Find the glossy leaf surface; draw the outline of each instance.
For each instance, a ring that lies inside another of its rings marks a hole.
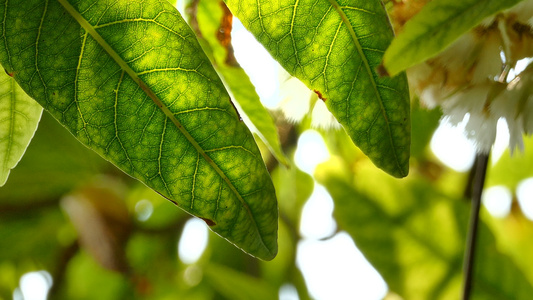
[[[435,0],[429,2],[417,15],[407,22],[402,32],[395,38],[386,52],[384,58],[384,65],[390,75],[394,75],[439,53],[463,34],[477,25],[485,18],[490,16],[502,10],[510,7],[522,1],[521,0]]]
[[[328,108],[343,126],[357,146],[370,157],[376,166],[397,177],[405,177],[408,171],[410,136],[409,96],[406,77],[402,74],[392,78],[379,77],[375,70],[381,63],[383,53],[394,36],[384,8],[379,0],[363,1],[291,0],[275,1],[227,0],[226,3],[231,10],[290,74],[300,79],[323,100]]]
[[[0,187],[6,183],[11,169],[15,167],[25,152],[27,147],[35,132],[42,113],[42,107],[27,95],[18,85],[13,78],[4,72],[0,72]]]
[[[22,1],[2,1],[0,10],[3,20],[4,43],[0,46],[0,61],[30,96],[34,98],[82,142],[127,173],[141,181],[192,214],[204,219],[213,230],[247,252],[263,259],[272,259],[277,251],[277,207],[273,186],[251,133],[239,119],[219,78],[201,49],[193,33],[174,7],[164,0],[128,1],[107,1],[26,0]]]

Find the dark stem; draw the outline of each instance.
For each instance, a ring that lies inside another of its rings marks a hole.
[[[462,299],[466,300],[470,299],[472,288],[472,277],[474,266],[474,260],[479,218],[479,213],[481,202],[481,197],[484,185],[488,162],[489,154],[478,154],[476,158],[475,173],[472,186],[472,197],[471,212],[469,224],[469,228],[465,252],[463,267],[463,294]]]
[[[478,165],[479,165],[480,156],[478,154],[475,158],[474,162],[468,174],[467,182],[465,186],[463,196],[467,201],[472,199],[473,187]]]

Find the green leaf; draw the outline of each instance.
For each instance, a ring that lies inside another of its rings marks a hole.
[[[383,176],[369,168],[358,167],[357,181],[352,175],[342,175],[332,162],[318,168],[317,177],[326,187],[334,200],[335,208],[334,214],[341,229],[346,230],[354,239],[357,246],[384,278],[392,291],[407,299],[456,299],[461,287],[461,268],[468,221],[468,202],[463,199],[454,199],[439,192],[425,179],[413,177],[400,181]],[[499,252],[496,242],[488,227],[482,222],[480,226],[476,256],[473,299],[529,299],[533,292],[533,288],[520,269],[505,255]]]
[[[197,22],[198,35],[202,46],[212,59],[216,70],[223,79],[233,95],[239,106],[257,130],[258,135],[268,148],[277,161],[287,166],[289,165],[288,159],[282,150],[276,125],[268,111],[262,104],[253,84],[246,73],[240,66],[234,57],[233,48],[231,44],[232,15],[224,4],[218,0],[203,0],[201,1],[193,1],[190,5],[195,9],[190,9],[191,25],[195,28],[194,22]]]
[[[389,74],[393,76],[406,69],[414,65],[434,56],[443,50],[463,34],[477,25],[485,18],[514,5],[523,0],[433,0],[426,4],[420,12],[405,24],[403,31],[393,40],[383,59],[383,63]]]
[[[277,290],[272,287],[266,282],[224,266],[211,263],[204,269],[205,275],[213,287],[228,299],[245,300],[251,299],[264,300],[277,299],[278,295]]]
[[[172,209],[172,204],[168,201],[152,190],[141,184],[135,186],[130,188],[128,193],[127,200],[131,214],[135,214],[139,220],[139,205],[147,202],[151,204],[153,211],[147,220],[140,220],[135,224],[139,227],[144,229],[155,230],[155,231],[170,227],[174,228],[178,226],[190,217],[190,216],[179,210]]]
[[[98,174],[115,171],[113,166],[82,145],[55,120],[48,113],[44,111],[35,135],[24,156],[10,175],[9,181],[0,189],[0,204],[16,205],[23,204],[38,206],[40,203],[58,199],[63,195]]]
[[[135,296],[132,282],[128,280],[127,276],[122,276],[120,273],[109,271],[99,266],[89,254],[84,251],[79,251],[69,262],[68,268],[66,269],[64,277],[65,282],[62,284],[61,289],[56,297],[58,299],[134,299]]]
[[[44,107],[84,144],[130,175],[138,179],[188,212],[205,220],[212,230],[252,255],[268,260],[273,258],[277,251],[277,206],[273,185],[251,133],[239,119],[222,84],[190,29],[174,7],[165,0],[129,1],[103,1],[29,0],[5,1],[1,3],[3,42],[0,46],[0,61],[26,91]]]
[[[495,165],[491,166],[488,172],[486,186],[504,185],[512,191],[515,191],[520,182],[523,180],[533,176],[533,137],[528,137],[524,136],[524,152],[516,151],[511,155],[509,148],[505,151]]]
[[[412,108],[411,118],[412,120],[412,133],[411,156],[415,158],[421,158],[424,156],[433,135],[439,124],[442,114],[441,109],[436,108],[429,110],[420,106],[418,101]]]
[[[18,262],[21,269],[26,267],[21,262],[25,261],[30,264],[35,263],[51,270],[56,262],[55,260],[62,245],[55,239],[58,235],[59,230],[65,223],[65,218],[59,209],[58,203],[50,203],[46,210],[41,207],[27,205],[13,206],[8,211],[5,206],[0,205],[0,233],[3,245],[9,245],[9,247],[4,247],[0,253],[0,262]],[[32,236],[32,238],[20,238],[26,236]],[[23,270],[20,275],[22,275],[27,270]]]
[[[6,183],[11,169],[15,167],[24,154],[37,128],[42,112],[42,107],[27,95],[18,85],[13,78],[4,72],[0,72],[0,188]]]
[[[289,160],[281,148],[280,138],[275,123],[267,109],[262,105],[253,85],[248,76],[243,69],[239,68],[220,68],[220,73],[226,81],[228,86],[240,107],[245,114],[249,119],[256,130],[258,135],[278,162],[288,167],[290,163]]]
[[[291,168],[278,167],[272,171],[272,178],[275,185],[277,194],[279,199],[285,199],[279,205],[281,211],[284,212],[288,220],[293,225],[297,227],[300,222],[300,214],[306,202],[312,194],[314,187],[314,180],[310,175],[302,171],[295,165],[291,165]]]
[[[510,254],[528,277],[529,281],[533,283],[533,262],[530,258],[533,251],[533,222],[525,216],[523,214],[519,209],[512,209],[509,215],[503,218],[490,218],[488,223],[498,239],[500,248]],[[485,215],[488,215],[488,211]]]
[[[226,0],[227,5],[243,23],[290,74],[298,78],[322,98],[328,108],[344,127],[357,146],[372,159],[376,166],[397,177],[407,176],[408,170],[410,136],[409,95],[406,78],[404,74],[391,78],[379,77],[376,72],[385,50],[394,36],[383,6],[379,0],[360,1],[356,4],[350,1],[320,0],[247,1]]]

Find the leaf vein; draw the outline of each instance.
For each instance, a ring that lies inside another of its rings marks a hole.
[[[350,21],[344,12],[341,8],[336,0],[328,0],[332,4],[339,14],[342,20],[345,24],[352,38],[354,44],[364,64],[366,72],[372,84],[373,90],[377,100],[380,106],[381,114],[385,120],[387,132],[388,132],[389,142],[394,150],[392,152],[394,156],[394,160],[396,163],[397,169],[402,173],[402,168],[397,154],[395,149],[397,149],[394,142],[392,132],[391,125],[385,109],[382,97],[378,89],[376,81],[369,62],[365,54],[357,36],[351,25]]]
[[[190,209],[193,210],[195,198],[196,179],[197,179],[199,164],[200,159],[200,155],[198,152],[198,157],[197,155],[195,170],[193,176],[193,180],[191,192],[191,202]]]

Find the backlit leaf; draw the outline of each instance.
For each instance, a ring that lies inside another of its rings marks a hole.
[[[190,29],[174,7],[165,0],[127,1],[82,0],[17,0],[19,1],[0,1],[4,42],[0,46],[0,61],[29,95],[33,97],[83,143],[127,173],[141,181],[192,214],[204,219],[213,230],[247,252],[263,259],[272,259],[277,253],[277,206],[273,186],[252,135],[239,119],[221,82]]]
[[[385,53],[383,63],[389,74],[394,75],[439,53],[463,34],[477,25],[485,18],[514,5],[523,0],[434,0],[427,3],[418,14],[406,23],[402,31],[393,41]]]
[[[225,0],[230,9],[290,74],[298,78],[319,96],[337,119],[344,127],[357,146],[370,157],[376,166],[397,177],[405,177],[408,171],[410,136],[409,96],[406,77],[402,74],[392,78],[379,77],[375,70],[381,63],[383,53],[394,36],[384,8],[379,0],[358,1],[314,0],[285,0],[279,1],[259,0]]]
[[[533,137],[529,136],[529,137],[524,136],[524,152],[516,151],[512,155],[508,149],[506,150],[495,164],[491,166],[488,172],[486,185],[489,186],[504,185],[512,191],[515,191],[520,182],[523,180],[533,176]]]
[[[113,170],[113,166],[81,144],[55,120],[47,112],[43,112],[37,131],[21,161],[11,173],[8,181],[0,190],[0,203],[4,204],[17,205],[24,203],[30,205],[38,205],[42,201],[58,200],[63,195],[96,175]]]
[[[250,275],[236,271],[230,268],[212,263],[203,270],[206,278],[210,282],[213,287],[228,299],[242,300],[255,299],[262,300],[277,299],[277,290],[270,286],[267,282],[257,278],[251,277]]]
[[[5,184],[11,170],[18,164],[34,134],[42,114],[42,107],[27,95],[18,85],[13,78],[4,72],[0,72],[0,187]]]
[[[201,44],[213,60],[215,68],[224,80],[239,106],[245,114],[244,119],[246,123],[248,118],[255,128],[260,137],[265,143],[274,157],[281,163],[287,166],[289,165],[288,159],[282,150],[276,125],[268,111],[262,104],[254,86],[245,71],[241,68],[234,55],[233,48],[231,42],[232,14],[221,0],[203,0],[201,1],[192,1],[191,16],[197,23]]]
[[[401,182],[397,180],[383,176],[367,166],[360,169],[355,180],[351,175],[339,175],[339,170],[330,164],[319,167],[317,174],[319,181],[325,185],[334,200],[335,206],[334,214],[341,229],[346,230],[354,239],[357,246],[384,278],[392,291],[407,299],[457,299],[460,294],[462,274],[462,264],[468,217],[468,205],[464,199],[454,199],[444,195],[431,186],[427,180],[413,176]],[[505,255],[500,253],[493,235],[485,224],[481,222],[476,255],[472,299],[529,299],[533,292],[533,288],[520,269]]]

